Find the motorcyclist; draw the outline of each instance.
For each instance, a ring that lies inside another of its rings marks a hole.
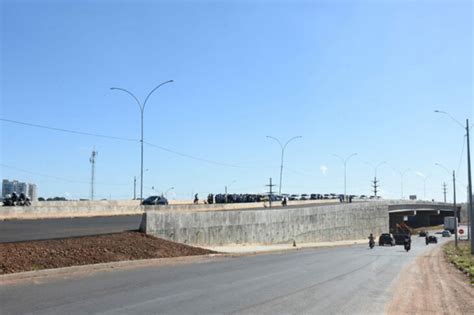
[[[18,196],[16,192],[12,192],[11,196],[11,200],[14,202],[18,201]]]
[[[404,239],[404,247],[406,251],[410,250],[411,246],[411,235],[409,234],[407,234]]]
[[[285,196],[282,201],[282,206],[287,206],[287,197]]]
[[[373,245],[374,243],[375,245],[374,237],[372,233],[371,232],[368,238],[369,238],[369,246],[372,247]]]

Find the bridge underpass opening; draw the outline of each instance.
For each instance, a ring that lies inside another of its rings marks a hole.
[[[442,211],[438,210],[409,210],[406,211],[389,212],[389,222],[390,230],[393,234],[397,232],[397,224],[405,224],[412,228],[426,227],[431,226],[435,226],[444,224],[444,218],[455,215],[452,210],[446,210]]]

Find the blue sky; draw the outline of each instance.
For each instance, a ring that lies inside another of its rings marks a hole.
[[[369,194],[373,169],[364,162],[388,162],[378,171],[383,197],[400,197],[400,177],[394,170],[410,169],[404,179],[404,193],[423,196],[423,175],[429,176],[426,182],[426,198],[442,199],[442,181],[448,181],[449,200],[452,193],[450,175],[433,163],[441,163],[450,169],[459,169],[458,198],[465,200],[466,164],[463,130],[444,115],[434,114],[433,109],[444,109],[462,122],[473,115],[473,3],[468,1],[152,1],[20,1],[2,0],[1,5],[1,118],[54,127],[133,139],[141,137],[139,108],[127,94],[109,90],[113,86],[127,88],[142,99],[159,83],[171,79],[176,82],[164,86],[151,96],[145,111],[145,141],[192,156],[225,164],[221,165],[188,158],[145,145],[145,196],[174,186],[175,198],[184,199],[199,191],[201,198],[210,192],[219,193],[231,182],[230,192],[263,192],[270,176],[278,183],[280,158],[279,146],[265,137],[271,135],[285,140],[297,135],[304,137],[289,144],[285,153],[283,191],[290,193],[343,193],[343,165],[333,154],[346,156],[354,152],[359,154],[348,162],[347,181],[348,193]],[[38,183],[39,196],[66,196],[70,198],[89,197],[90,155],[94,146],[99,153],[96,166],[96,195],[100,198],[132,198],[133,178],[140,173],[140,143],[64,133],[1,121],[1,177]]]

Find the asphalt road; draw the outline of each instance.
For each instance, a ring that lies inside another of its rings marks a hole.
[[[210,262],[169,266],[156,266],[100,272],[89,275],[49,278],[45,280],[19,284],[0,285],[0,305],[2,314],[82,314],[86,313],[119,314],[263,314],[301,313],[310,314],[382,314],[391,296],[390,287],[402,269],[417,256],[436,245],[425,246],[423,238],[414,237],[412,250],[407,254],[402,246],[388,247],[376,247],[371,250],[366,246],[358,246],[303,250],[274,254],[219,258]],[[440,239],[441,244],[447,239]]]
[[[0,243],[59,238],[114,233],[129,230],[135,230],[139,229],[142,215],[131,215],[129,216],[119,216],[101,217],[79,218],[45,219],[27,220],[10,220],[0,221]]]

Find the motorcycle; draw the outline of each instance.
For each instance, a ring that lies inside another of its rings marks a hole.
[[[409,242],[405,241],[404,244],[404,249],[408,252],[411,248],[411,242]]]
[[[375,242],[372,238],[370,241],[369,239],[369,246],[371,250],[375,245]]]

